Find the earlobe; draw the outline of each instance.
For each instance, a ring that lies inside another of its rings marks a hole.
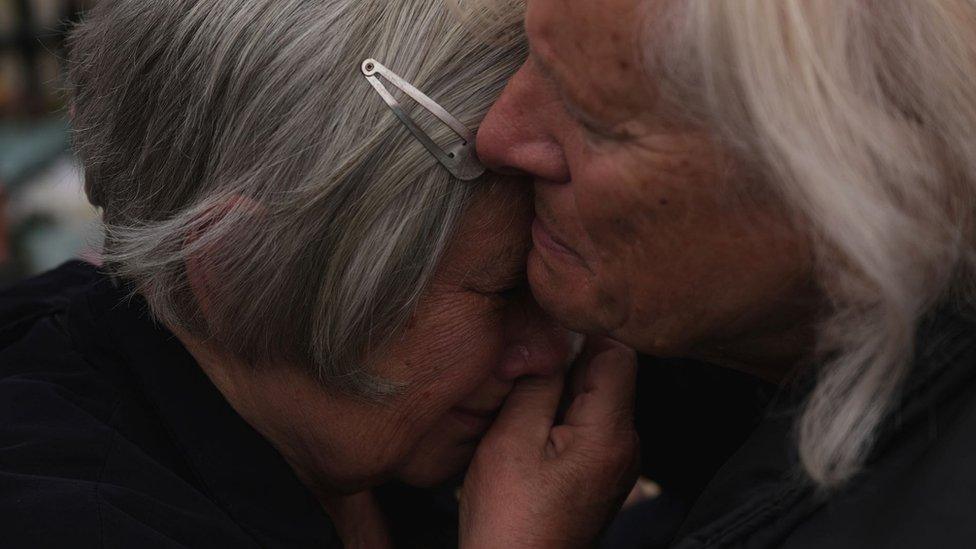
[[[259,220],[268,214],[264,205],[251,198],[235,194],[221,199],[207,208],[188,229],[184,241],[186,278],[201,313],[205,319],[210,319],[214,311],[214,299],[219,293],[218,287],[220,278],[221,262],[219,258],[227,255],[225,247],[231,245],[226,235],[221,235],[230,219],[234,220],[233,228],[241,228],[246,224],[239,222],[242,217],[254,222],[246,225],[257,226]]]
[[[214,279],[211,272],[207,269],[205,255],[203,251],[191,253],[185,261],[186,274],[189,285],[197,305],[204,319],[210,319],[213,311],[210,299],[211,291],[208,289],[212,287]]]

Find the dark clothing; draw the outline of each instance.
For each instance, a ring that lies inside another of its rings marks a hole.
[[[709,483],[686,518],[673,546],[680,549],[723,547],[762,548],[949,548],[976,547],[976,370],[976,320],[970,315],[944,310],[930,317],[919,330],[914,368],[895,411],[884,426],[865,470],[843,489],[829,495],[816,491],[802,479],[793,442],[793,426],[804,391],[784,389],[763,413],[763,419]]]
[[[143,299],[126,299],[126,293],[90,264],[74,262],[0,293],[0,548],[88,547],[253,547],[326,548],[342,546],[331,522],[311,493],[300,483],[278,452],[236,413],[173,334],[151,321]],[[436,548],[457,546],[457,508],[452,489],[421,490],[393,484],[375,490],[398,548]]]
[[[340,547],[331,522],[273,447],[235,413],[175,337],[152,322],[141,299],[125,300],[123,292],[91,266],[76,261],[0,294],[0,547]],[[778,390],[741,374],[692,363],[644,359],[638,382],[638,428],[642,435],[645,475],[662,483],[665,495],[621,516],[604,547],[664,547],[671,541],[680,549],[712,547],[976,547],[976,485],[976,474],[968,461],[976,456],[976,321],[944,310],[920,330],[916,367],[866,469],[849,486],[825,499],[800,479],[790,432],[803,391]],[[456,543],[456,505],[448,492],[389,486],[377,490],[400,547],[449,547]]]
[[[0,515],[2,547],[336,547],[341,545],[327,516],[276,451],[236,414],[176,338],[150,321],[141,300],[126,301],[118,288],[88,264],[72,263],[0,294]]]
[[[642,446],[642,473],[662,486],[663,492],[659,497],[622,512],[608,531],[601,545],[604,549],[633,548],[661,548],[669,545],[707,484],[761,422],[764,412],[776,391],[775,387],[746,374],[689,360],[663,359],[641,356],[637,382],[636,420]]]

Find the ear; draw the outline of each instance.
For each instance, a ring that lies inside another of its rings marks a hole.
[[[194,251],[185,259],[185,267],[188,283],[204,319],[209,321],[214,311],[213,297],[219,294],[216,290],[222,277],[215,265],[214,258],[220,255],[221,247],[230,244],[216,240]],[[236,194],[223,199],[206,210],[200,223],[195,223],[185,237],[185,246],[189,248],[203,237],[209,229],[230,215],[253,217],[257,218],[267,215],[265,206],[251,198]]]

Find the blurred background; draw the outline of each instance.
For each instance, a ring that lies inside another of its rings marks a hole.
[[[73,257],[97,258],[101,239],[97,213],[84,198],[82,173],[70,152],[64,77],[66,31],[95,0],[0,0],[0,287],[24,277],[45,270]]]

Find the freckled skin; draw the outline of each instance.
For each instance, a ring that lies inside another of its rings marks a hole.
[[[473,202],[403,334],[386,349],[374,349],[373,374],[403,386],[399,393],[375,403],[325,389],[294,365],[278,364],[256,369],[220,354],[184,333],[179,336],[239,413],[278,448],[306,484],[321,497],[358,492],[395,478],[422,487],[446,481],[464,471],[484,430],[460,423],[451,413],[457,407],[490,412],[501,407],[516,378],[526,375],[551,375],[567,366],[570,338],[537,306],[528,290],[499,294],[495,291],[525,284],[523,274],[532,217],[528,188],[507,181],[497,184]],[[521,360],[512,362],[515,352]]]
[[[804,354],[820,298],[813,282],[811,250],[806,237],[764,187],[761,178],[716,141],[708,128],[690,126],[660,112],[658,78],[641,52],[654,44],[642,34],[645,24],[659,16],[663,1],[631,0],[575,1],[529,0],[526,24],[532,54],[486,118],[479,135],[479,156],[493,168],[524,171],[534,178],[536,213],[556,238],[578,254],[582,261],[570,261],[537,245],[529,256],[529,276],[536,298],[562,323],[579,331],[609,335],[651,355],[701,357],[773,378]],[[594,134],[577,112],[614,135]]]
[[[412,319],[409,329],[377,363],[378,375],[407,384],[404,393],[379,406],[363,411],[367,433],[340,433],[345,437],[366,440],[370,451],[348,455],[350,470],[362,470],[364,465],[414,485],[433,485],[462,472],[473,454],[480,435],[459,429],[455,421],[444,414],[455,405],[482,410],[500,407],[518,376],[549,373],[565,367],[568,351],[566,335],[535,304],[528,291],[508,299],[486,294],[509,283],[496,277],[480,277],[499,250],[508,250],[513,258],[512,265],[498,273],[509,279],[518,273],[528,250],[528,224],[531,220],[531,204],[524,188],[512,183],[497,186],[470,209]],[[505,357],[521,344],[528,348],[532,362],[511,367]],[[540,338],[529,337],[533,333],[546,334]]]

